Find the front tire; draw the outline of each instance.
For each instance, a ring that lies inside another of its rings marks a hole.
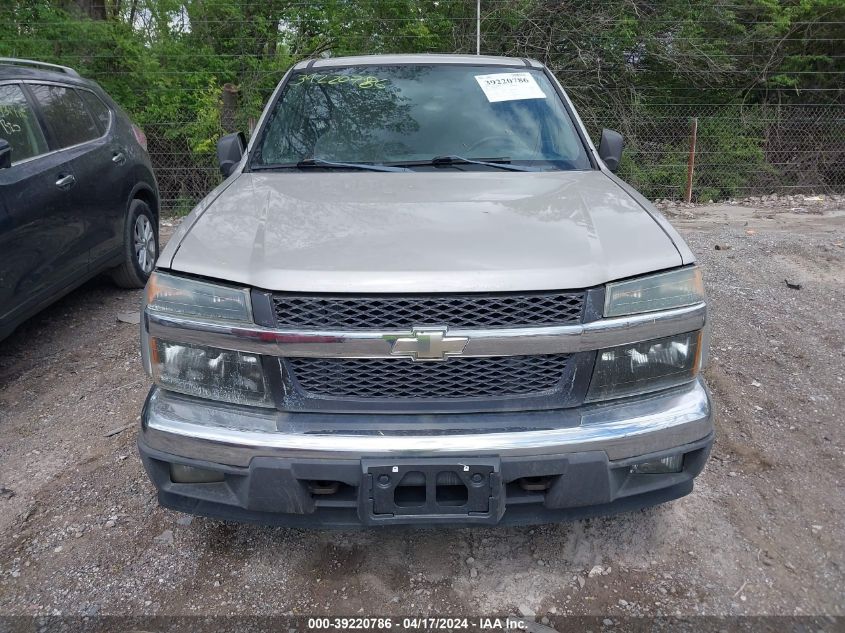
[[[111,272],[112,279],[119,286],[125,288],[143,288],[153,269],[159,253],[159,240],[157,223],[151,210],[146,203],[138,199],[133,199],[128,212],[124,235],[124,262]]]

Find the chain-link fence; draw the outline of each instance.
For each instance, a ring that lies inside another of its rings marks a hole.
[[[213,155],[207,153],[199,154],[192,150],[186,138],[173,132],[182,128],[180,123],[154,123],[144,125],[144,131],[147,138],[148,149],[160,191],[161,209],[165,212],[179,215],[189,212],[195,204],[221,181],[221,175]]]
[[[798,105],[768,106],[667,105],[629,108],[606,113],[590,111],[580,113],[596,144],[603,127],[618,129],[625,137],[625,155],[620,174],[650,199],[682,199],[685,195],[693,118],[698,118],[692,184],[692,199],[699,201],[716,200],[774,193],[845,193],[845,105]],[[161,192],[163,208],[174,213],[186,212],[221,180],[212,153],[197,154],[177,132],[189,122],[147,124],[145,129]]]
[[[647,107],[632,107],[605,117],[592,113],[584,121],[596,141],[603,126],[619,130],[625,136],[626,148],[621,175],[649,198],[681,199],[685,193],[690,158],[693,120],[698,119],[693,159],[692,200],[703,201],[776,193],[837,193],[845,191],[845,107],[838,105],[803,105],[773,106],[666,105]]]

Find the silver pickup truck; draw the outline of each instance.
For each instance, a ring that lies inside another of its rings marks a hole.
[[[606,129],[597,150],[563,89],[547,67],[528,59],[475,56],[418,55],[335,58],[299,62],[282,78],[248,143],[240,133],[222,137],[217,150],[225,180],[192,211],[164,249],[147,286],[140,337],[144,365],[154,384],[144,405],[139,443],[142,460],[166,508],[227,519],[289,525],[486,524],[546,522],[636,509],[689,494],[714,442],[711,404],[700,374],[707,352],[707,320],[701,273],[683,240],[649,202],[613,174],[621,159],[622,136]]]

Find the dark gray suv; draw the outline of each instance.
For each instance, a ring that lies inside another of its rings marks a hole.
[[[118,285],[128,288],[144,287],[158,254],[159,196],[143,133],[99,86],[69,68],[25,60],[0,58],[0,340],[9,335],[21,322],[96,275],[107,270]]]

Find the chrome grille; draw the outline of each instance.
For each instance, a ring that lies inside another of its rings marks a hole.
[[[541,292],[537,293],[505,293],[489,294],[397,296],[387,295],[357,296],[329,296],[275,295],[272,302],[278,327],[296,329],[359,330],[365,329],[406,330],[418,325],[444,325],[450,328],[495,328],[562,325],[581,322],[584,309],[585,292]]]
[[[399,359],[287,358],[288,370],[306,397],[345,399],[356,398],[395,400],[412,399],[461,399],[522,396],[546,393],[559,387],[571,355],[549,355],[453,358],[443,362],[417,362]]]

